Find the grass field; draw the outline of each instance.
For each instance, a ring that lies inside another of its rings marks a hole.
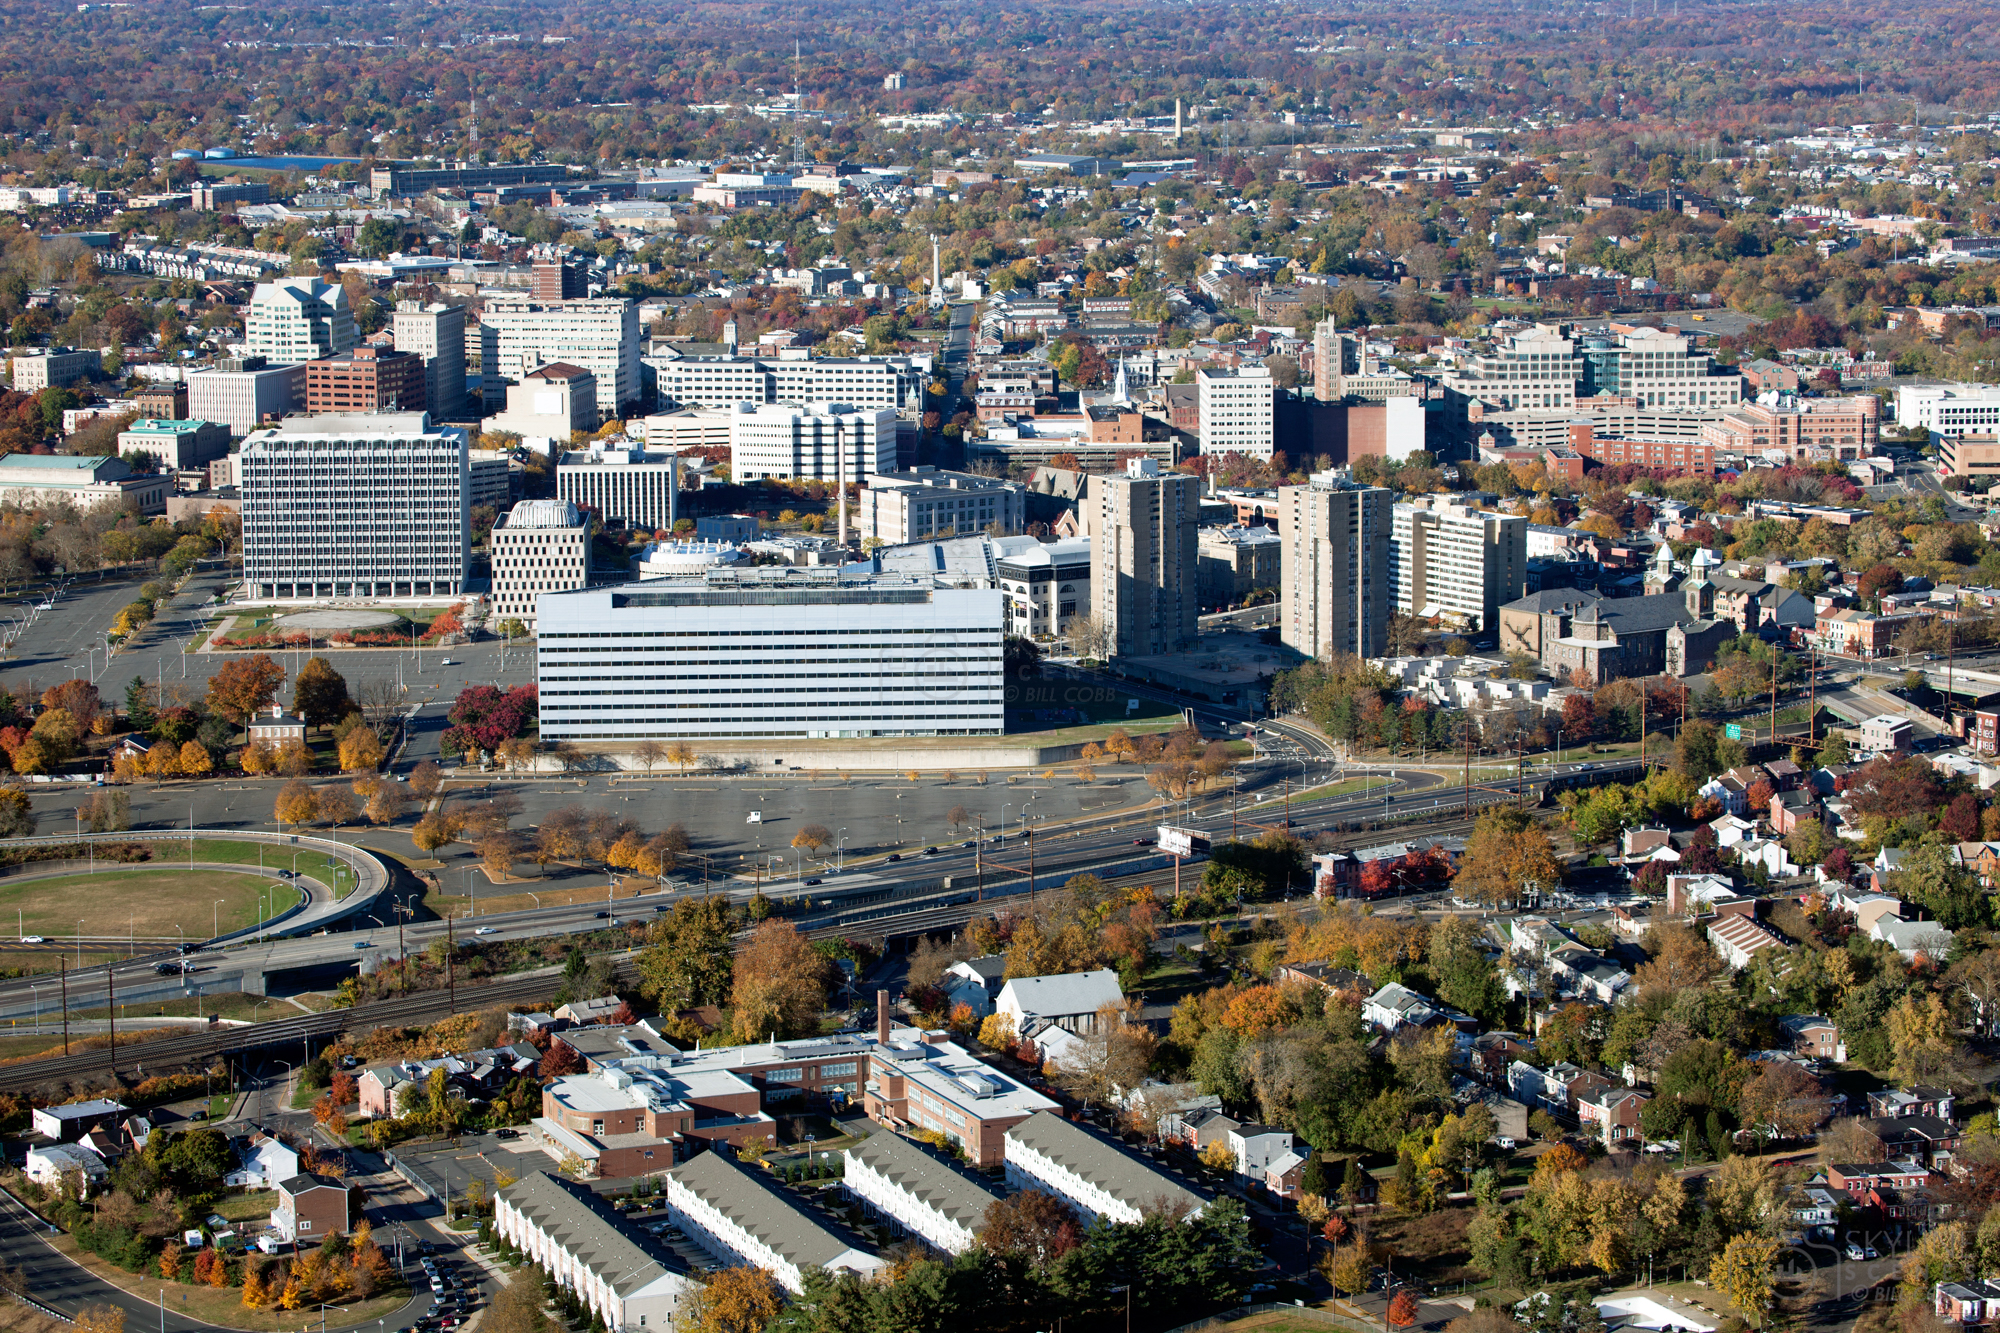
[[[142,939],[176,938],[178,926],[191,941],[257,924],[260,893],[272,887],[269,881],[252,874],[166,868],[147,864],[133,867],[103,868],[94,874],[0,880],[0,920],[9,907],[17,910],[17,925],[23,935],[64,936],[136,936]],[[294,899],[291,889],[279,890],[279,911]]]

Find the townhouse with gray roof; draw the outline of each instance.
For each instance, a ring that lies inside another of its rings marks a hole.
[[[844,1150],[843,1190],[876,1215],[946,1254],[958,1254],[976,1244],[989,1208],[1004,1196],[985,1182],[918,1144],[891,1131],[881,1131]]]
[[[1088,1224],[1102,1217],[1119,1223],[1137,1223],[1152,1211],[1181,1208],[1187,1218],[1200,1214],[1209,1204],[1208,1196],[1185,1185],[1179,1179],[1102,1134],[1049,1112],[1040,1112],[1007,1131],[1005,1147],[1005,1177],[1012,1189],[1046,1191],[1071,1205]]]
[[[794,1296],[804,1291],[805,1274],[814,1268],[850,1272],[866,1278],[886,1266],[883,1260],[866,1250],[858,1239],[820,1218],[767,1173],[748,1166],[726,1151],[700,1153],[672,1169],[666,1176],[668,1211],[676,1226],[724,1265],[761,1267]]]

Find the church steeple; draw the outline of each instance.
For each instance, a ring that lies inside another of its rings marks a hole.
[[[1714,606],[1714,585],[1697,571],[1696,575],[1681,588],[1688,611],[1694,618],[1705,620],[1713,618]]]

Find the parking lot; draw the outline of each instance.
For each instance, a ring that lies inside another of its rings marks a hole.
[[[496,1190],[496,1176],[503,1173],[515,1180],[532,1171],[554,1171],[556,1163],[540,1150],[523,1147],[525,1138],[500,1138],[501,1132],[462,1136],[448,1143],[411,1143],[398,1148],[392,1155],[403,1178],[429,1193],[441,1203],[465,1198],[477,1180],[489,1200]]]

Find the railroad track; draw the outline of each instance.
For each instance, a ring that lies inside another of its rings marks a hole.
[[[0,1090],[20,1091],[62,1081],[108,1079],[118,1072],[157,1074],[195,1066],[205,1067],[218,1057],[297,1043],[323,1042],[347,1032],[387,1026],[422,1026],[461,1011],[545,999],[562,985],[561,973],[547,970],[458,988],[456,999],[446,991],[429,991],[366,1005],[201,1032],[111,1049],[93,1049],[0,1067]],[[631,957],[620,957],[615,964],[621,980],[634,975]],[[135,1027],[143,1027],[144,1018],[131,1020]]]

